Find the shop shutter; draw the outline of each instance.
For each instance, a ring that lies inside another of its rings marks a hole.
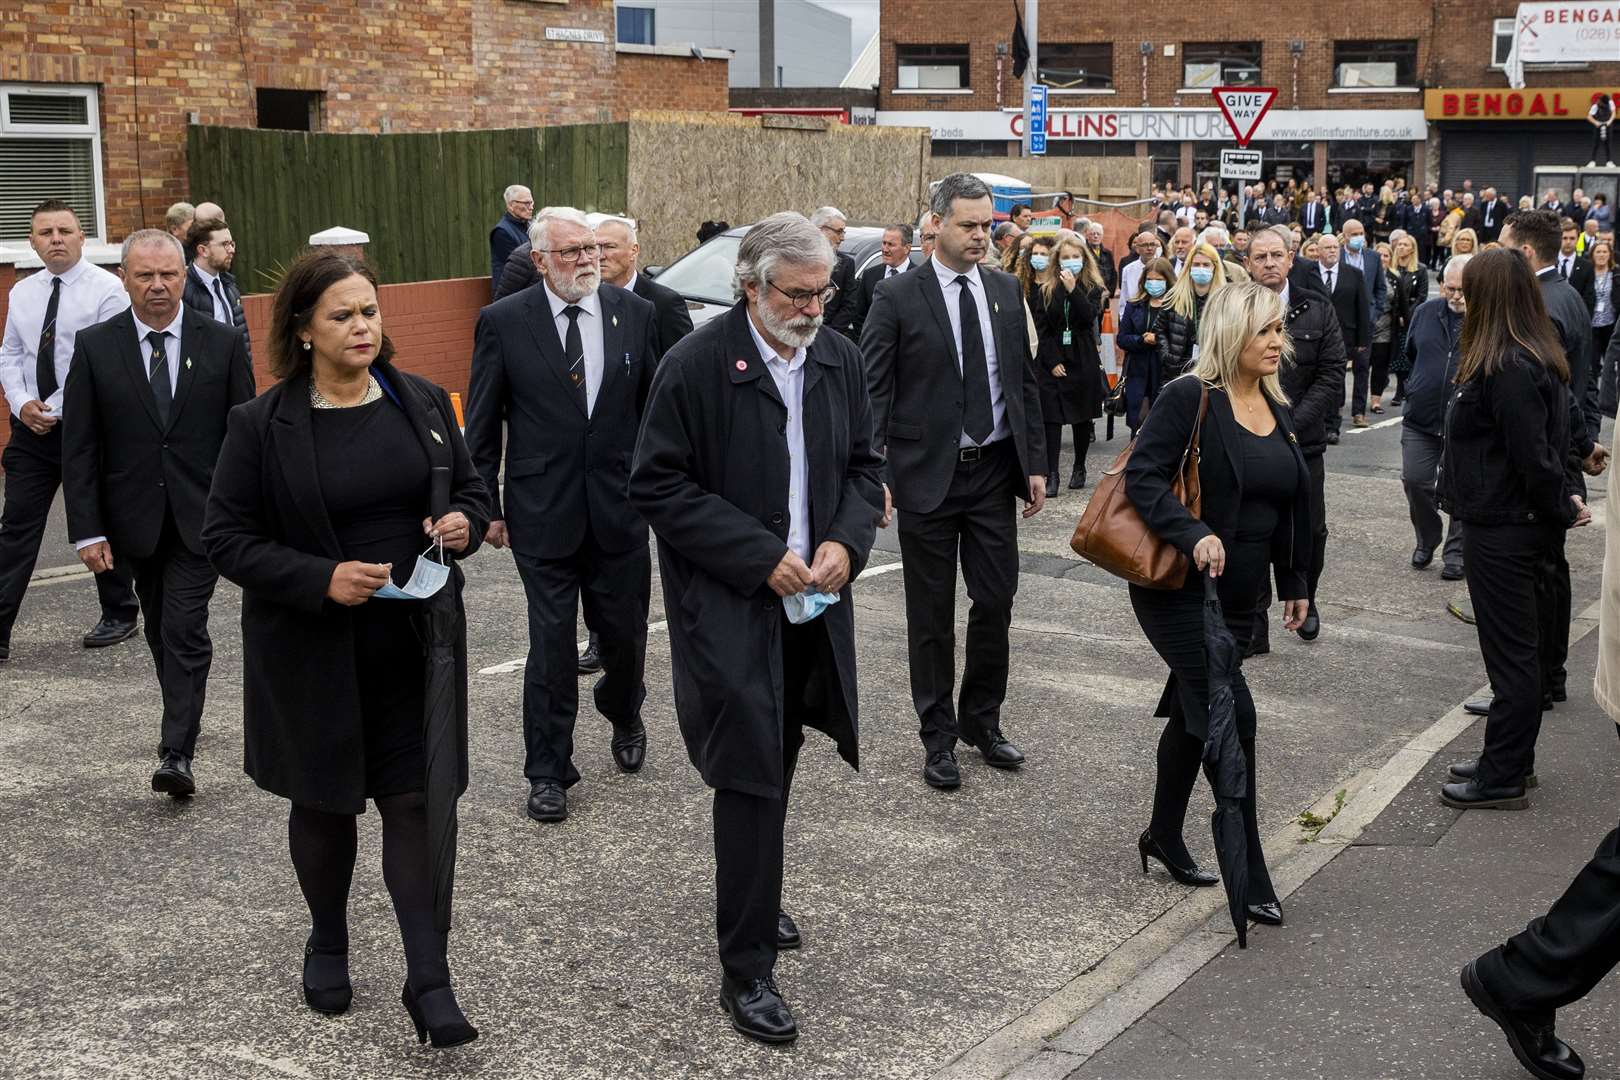
[[[1441,187],[1460,191],[1464,180],[1472,180],[1472,190],[1478,192],[1487,187],[1496,187],[1499,191],[1514,196],[1521,193],[1521,175],[1525,140],[1504,137],[1500,132],[1491,130],[1491,125],[1481,124],[1478,130],[1443,130],[1441,145]]]

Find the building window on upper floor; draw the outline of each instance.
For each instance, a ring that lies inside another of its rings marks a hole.
[[[969,88],[970,48],[967,44],[954,45],[896,45],[897,90],[953,90]]]
[[[1113,88],[1113,47],[1110,42],[1081,44],[1041,44],[1037,61],[1038,81],[1054,91],[1108,90]]]
[[[34,206],[47,199],[62,199],[74,208],[87,239],[105,242],[105,216],[97,91],[92,87],[0,83],[0,241],[20,241],[28,239]]]
[[[934,139],[931,143],[932,155],[939,157],[954,157],[983,156],[998,157],[1007,156],[1009,143],[1002,140],[948,140]]]
[[[655,24],[656,10],[652,8],[621,6],[617,8],[617,39],[621,44],[656,45]]]
[[[1416,86],[1418,42],[1414,39],[1381,41],[1371,40],[1337,41],[1334,45],[1334,88],[1358,88],[1411,87]]]
[[[256,127],[260,129],[314,132],[322,131],[323,92],[316,91],[270,88],[256,88]]]
[[[1505,69],[1507,60],[1512,48],[1515,21],[1513,17],[1493,19],[1493,41],[1490,68],[1497,70]],[[1591,66],[1584,61],[1561,63],[1538,63],[1525,65],[1528,70],[1587,70]]]
[[[1261,79],[1261,42],[1240,42],[1206,43],[1194,42],[1183,45],[1183,88],[1205,89],[1223,86],[1259,86]]]

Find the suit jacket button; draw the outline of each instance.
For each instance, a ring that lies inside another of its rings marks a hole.
[[[781,524],[783,521],[783,515],[780,513],[774,513],[771,518],[771,524]]]

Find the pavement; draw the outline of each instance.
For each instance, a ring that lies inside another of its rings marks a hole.
[[[307,919],[286,854],[285,805],[242,775],[239,594],[222,582],[213,605],[214,665],[193,801],[178,804],[150,793],[159,700],[143,643],[87,652],[76,639],[96,619],[94,591],[79,574],[40,579],[31,590],[0,678],[0,810],[5,916],[0,922],[0,1077],[797,1077],[1206,1076],[1417,1076],[1444,1060],[1451,1075],[1515,1076],[1504,1046],[1454,990],[1455,967],[1544,908],[1613,821],[1614,743],[1562,744],[1597,724],[1587,696],[1593,635],[1576,650],[1575,701],[1548,721],[1539,796],[1529,813],[1448,821],[1416,776],[1448,741],[1472,738],[1455,707],[1486,682],[1472,630],[1444,611],[1464,590],[1406,566],[1412,540],[1399,481],[1398,425],[1351,434],[1329,455],[1330,567],[1319,598],[1326,629],[1312,646],[1274,628],[1272,654],[1245,665],[1261,714],[1260,819],[1290,920],[1281,931],[1257,929],[1240,955],[1212,925],[1211,895],[1140,871],[1134,846],[1150,801],[1162,668],[1136,627],[1123,586],[1067,551],[1084,493],[1067,492],[1020,529],[1022,568],[1005,730],[1031,758],[1018,773],[997,772],[965,753],[963,789],[946,795],[924,787],[906,670],[902,577],[893,532],[882,534],[870,576],[856,585],[863,770],[849,771],[824,739],[807,744],[790,814],[785,907],[800,921],[806,947],[781,959],[777,976],[802,1025],[797,1045],[767,1049],[732,1034],[716,1005],[710,796],[684,756],[669,699],[669,653],[655,581],[647,683],[648,766],[634,778],[613,770],[606,721],[582,711],[569,822],[542,828],[524,817],[519,708],[526,629],[521,588],[509,554],[485,551],[468,564],[472,782],[462,807],[452,961],[459,998],[483,1036],[457,1052],[419,1050],[397,999],[403,959],[380,870],[376,814],[365,814],[350,911],[355,1007],[338,1020],[309,1013],[297,985]],[[1577,611],[1597,598],[1603,535],[1591,528],[1570,537]],[[1597,997],[1566,1031],[1602,1076],[1605,1060]],[[1362,1044],[1429,1053],[1431,1020],[1457,1055],[1410,1071]],[[1409,804],[1408,842],[1351,843],[1351,833]],[[1303,810],[1331,817],[1344,791],[1340,814],[1311,843],[1295,821]],[[72,563],[58,524],[40,567]],[[1091,448],[1093,477],[1123,445],[1119,437]],[[1207,830],[1188,828],[1199,860],[1213,862]],[[1211,806],[1200,789],[1188,822],[1203,821]],[[1508,884],[1486,879],[1504,865],[1516,870]]]

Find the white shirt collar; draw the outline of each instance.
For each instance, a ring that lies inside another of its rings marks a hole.
[[[149,326],[131,311],[139,340],[145,340],[149,333],[156,331],[171,334],[178,340],[184,313],[184,303],[177,305],[176,313],[171,323],[164,327],[157,327]]]
[[[1281,291],[1278,294],[1282,302],[1285,312],[1285,316],[1289,308],[1290,294],[1290,284],[1285,277]]]
[[[550,287],[543,277],[541,280],[550,308],[554,320],[562,316],[564,309],[569,306],[569,302],[559,297]],[[580,307],[585,313],[595,318],[600,318],[600,308],[598,290],[593,290],[578,301],[576,306]]]
[[[952,270],[940,261],[936,253],[930,260],[942,286],[953,284],[959,275],[957,271]],[[965,275],[971,284],[982,288],[978,264],[974,264],[966,271]]]
[[[633,269],[631,276],[627,282],[623,287],[629,291],[634,291],[634,289],[639,277],[639,271]]]
[[[82,257],[70,267],[59,275],[53,274],[47,269],[44,274],[40,275],[48,288],[52,278],[59,278],[65,287],[73,285],[86,271],[89,263]]]
[[[768,364],[784,364],[791,373],[801,367],[807,358],[807,349],[803,346],[796,348],[792,357],[785,361],[766,340],[755,325],[753,313],[748,311],[746,320],[751,334],[762,359]]]
[[[207,271],[199,262],[193,261],[192,266],[205,286],[211,291],[214,281],[218,279],[219,275]]]

